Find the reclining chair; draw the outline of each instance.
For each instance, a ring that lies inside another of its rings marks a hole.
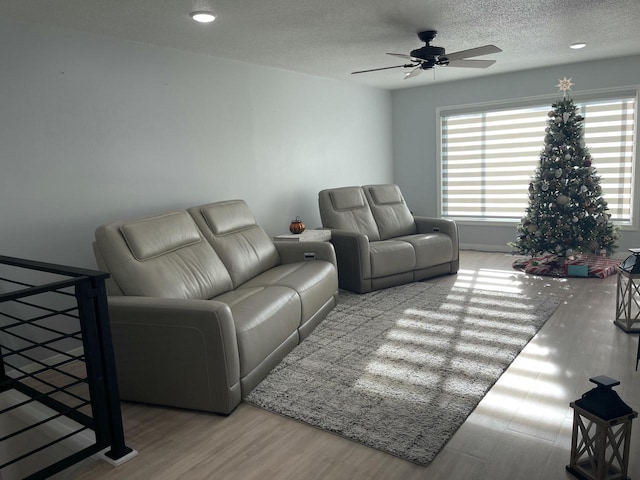
[[[389,184],[382,185],[354,186],[322,190],[319,194],[319,207],[323,227],[332,230],[331,241],[335,248],[338,266],[339,287],[353,292],[362,293],[425,279],[440,275],[457,273],[459,266],[459,252],[457,226],[454,221],[434,218],[413,216],[407,206],[398,185]]]

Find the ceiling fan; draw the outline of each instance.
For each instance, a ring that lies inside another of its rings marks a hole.
[[[501,49],[493,45],[487,45],[479,47],[447,54],[444,48],[430,45],[430,42],[437,36],[437,31],[424,31],[417,34],[421,41],[425,42],[425,46],[411,51],[410,54],[388,53],[387,54],[409,60],[411,63],[352,72],[352,74],[357,74],[396,68],[412,68],[412,70],[405,73],[404,78],[407,79],[416,76],[424,70],[430,69],[436,66],[442,66],[472,68],[488,68],[496,62],[495,60],[478,60],[469,58],[502,52]]]

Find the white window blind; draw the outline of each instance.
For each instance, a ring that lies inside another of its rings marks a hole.
[[[544,144],[545,131],[551,104],[519,108],[497,109],[467,113],[441,111],[441,217],[481,221],[498,220],[520,220],[528,204],[528,186],[539,163],[539,156]],[[615,98],[575,102],[584,118],[584,141],[590,152],[613,220],[620,224],[630,224],[632,220],[634,163],[635,95],[625,95]]]

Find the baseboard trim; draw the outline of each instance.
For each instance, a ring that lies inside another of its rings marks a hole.
[[[460,250],[466,250],[486,252],[507,253],[512,253],[512,251],[508,245],[499,245],[477,244],[472,244],[466,243],[458,245]],[[609,257],[618,260],[623,260],[627,258],[630,254],[624,251],[618,251]],[[516,256],[525,256],[521,255],[513,254]]]
[[[508,245],[499,245],[477,244],[460,244],[459,247],[460,250],[469,250],[487,252],[494,252],[511,253],[511,250]]]

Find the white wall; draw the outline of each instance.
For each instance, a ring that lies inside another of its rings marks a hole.
[[[95,227],[103,223],[222,199],[245,198],[269,234],[286,233],[289,221],[299,214],[310,229],[320,225],[316,192],[327,187],[394,181],[401,187],[412,210],[423,215],[436,215],[437,176],[436,163],[436,107],[521,98],[556,92],[557,78],[573,77],[576,91],[640,84],[640,56],[541,69],[389,92],[280,70],[224,60],[83,33],[22,24],[0,18],[0,254],[94,268],[90,245]],[[515,226],[484,227],[460,226],[461,243],[502,249],[515,236]],[[621,249],[640,245],[639,232],[624,231]]]
[[[558,78],[572,78],[575,85],[572,90],[576,92],[606,88],[640,85],[640,56],[596,62],[581,63],[485,77],[478,79],[399,90],[392,93],[392,114],[395,180],[401,187],[411,209],[417,214],[437,216],[437,188],[439,180],[437,170],[437,118],[436,109],[440,107],[472,104],[482,102],[507,100],[554,94],[557,90]],[[460,243],[488,250],[499,250],[508,251],[507,242],[514,240],[516,233],[515,223],[502,226],[482,226],[460,225]],[[619,250],[624,256],[627,248],[640,246],[640,236],[639,231],[622,231]],[[640,203],[640,185],[637,185],[634,208],[637,213]]]
[[[99,224],[225,199],[244,198],[269,234],[287,233],[289,222],[299,215],[310,229],[320,225],[316,194],[321,188],[392,181],[391,94],[386,91],[274,69],[224,60],[83,33],[22,24],[0,18],[0,254],[95,268],[91,246],[94,230]]]

